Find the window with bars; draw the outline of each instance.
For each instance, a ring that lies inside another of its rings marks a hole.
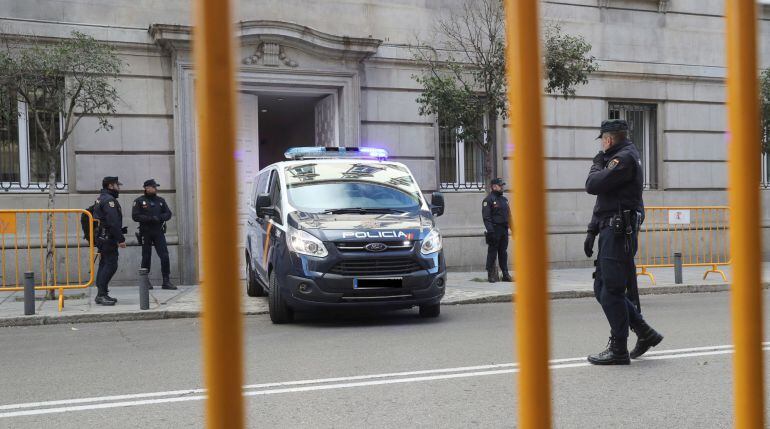
[[[455,129],[445,126],[439,123],[439,166],[440,188],[450,190],[480,190],[485,188],[484,172],[485,158],[484,149],[471,142],[466,142],[458,135],[462,129]],[[489,121],[485,121],[485,128],[489,129]]]
[[[11,96],[1,102],[8,103],[7,109],[2,109],[7,113],[4,117],[0,117],[0,190],[6,191],[38,189],[47,189],[48,173],[47,162],[44,149],[45,145],[42,135],[28,111],[26,103],[16,101],[16,97]],[[66,190],[66,166],[65,151],[63,147],[57,160],[57,189]],[[58,114],[51,119],[51,114],[40,113],[40,120],[47,124],[50,120],[59,121]],[[59,135],[51,137],[53,141],[58,140]]]
[[[627,121],[629,126],[629,138],[636,146],[640,154],[644,173],[644,189],[658,189],[657,158],[657,104],[627,103],[609,103],[609,119],[623,119]]]

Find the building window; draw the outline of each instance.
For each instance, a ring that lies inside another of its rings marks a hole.
[[[623,119],[627,121],[629,125],[629,138],[636,146],[640,154],[644,173],[644,185],[645,189],[658,189],[657,172],[657,105],[651,104],[609,103],[609,119]]]
[[[485,188],[484,172],[485,158],[484,150],[471,142],[466,142],[457,135],[461,129],[453,129],[439,124],[439,165],[440,187],[444,189],[460,191],[461,190],[480,190]],[[485,121],[485,128],[489,129],[489,121]]]
[[[16,102],[14,96],[4,101],[10,104],[6,110],[8,115],[0,118],[0,190],[7,191],[22,190],[42,190],[47,188],[48,178],[48,171],[44,148],[44,139],[29,113],[25,102]],[[57,161],[57,189],[66,189],[66,167],[65,150],[63,147]],[[40,120],[46,122],[51,119],[48,114],[42,114]],[[51,140],[58,140],[58,136],[53,136]],[[59,121],[57,114],[52,120]]]
[[[761,155],[761,187],[766,189],[770,187],[770,158],[767,153],[763,151]]]

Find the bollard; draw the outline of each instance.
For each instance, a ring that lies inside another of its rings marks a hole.
[[[674,260],[674,268],[675,284],[683,284],[682,275],[682,252],[675,252],[673,256]]]
[[[24,315],[35,315],[35,291],[34,272],[24,272]]]
[[[149,270],[145,268],[139,268],[139,275],[140,279],[139,292],[140,310],[149,310],[149,289],[150,285],[149,274]]]

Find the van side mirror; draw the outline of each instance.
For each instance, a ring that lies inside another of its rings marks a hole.
[[[259,194],[256,200],[255,206],[258,217],[270,216],[274,216],[276,212],[275,209],[272,205],[272,201],[270,195],[266,194]]]
[[[434,192],[431,197],[431,213],[435,216],[439,216],[443,215],[445,208],[445,202],[443,194],[438,192]]]

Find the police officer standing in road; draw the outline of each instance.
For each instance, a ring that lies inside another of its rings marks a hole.
[[[141,267],[150,271],[153,245],[161,261],[161,271],[163,278],[162,289],[176,290],[177,289],[170,281],[170,269],[169,254],[165,237],[166,223],[172,216],[172,212],[164,199],[156,194],[159,185],[153,178],[144,182],[144,195],[136,199],[133,204],[132,215],[133,220],[139,223],[139,232],[137,236],[142,246],[142,258]]]
[[[103,179],[101,193],[94,205],[94,218],[100,221],[96,241],[100,255],[100,261],[96,277],[97,295],[95,299],[96,304],[111,306],[117,304],[117,299],[108,296],[108,285],[118,268],[119,248],[126,248],[124,235],[126,231],[122,223],[122,210],[118,200],[121,184],[118,177],[108,176]]]
[[[507,199],[503,194],[505,182],[500,177],[491,181],[491,191],[482,204],[482,215],[485,227],[485,237],[488,247],[486,263],[486,267],[489,283],[500,281],[496,263],[496,258],[503,274],[502,280],[508,282],[512,281],[508,268],[508,234],[510,214],[510,207]]]
[[[634,144],[628,140],[628,123],[623,120],[602,121],[600,136],[603,150],[595,156],[586,183],[586,191],[597,197],[584,248],[587,257],[592,257],[595,238],[599,235],[598,256],[596,263],[594,287],[595,296],[601,305],[611,327],[611,335],[607,350],[588,357],[589,362],[596,365],[628,365],[631,358],[637,358],[662,341],[663,336],[650,327],[642,318],[636,281],[636,270],[634,259],[637,249],[638,230],[643,220],[644,207],[642,198],[643,184],[643,174],[639,152]],[[629,353],[627,347],[629,328],[635,332],[638,338],[635,348]]]

